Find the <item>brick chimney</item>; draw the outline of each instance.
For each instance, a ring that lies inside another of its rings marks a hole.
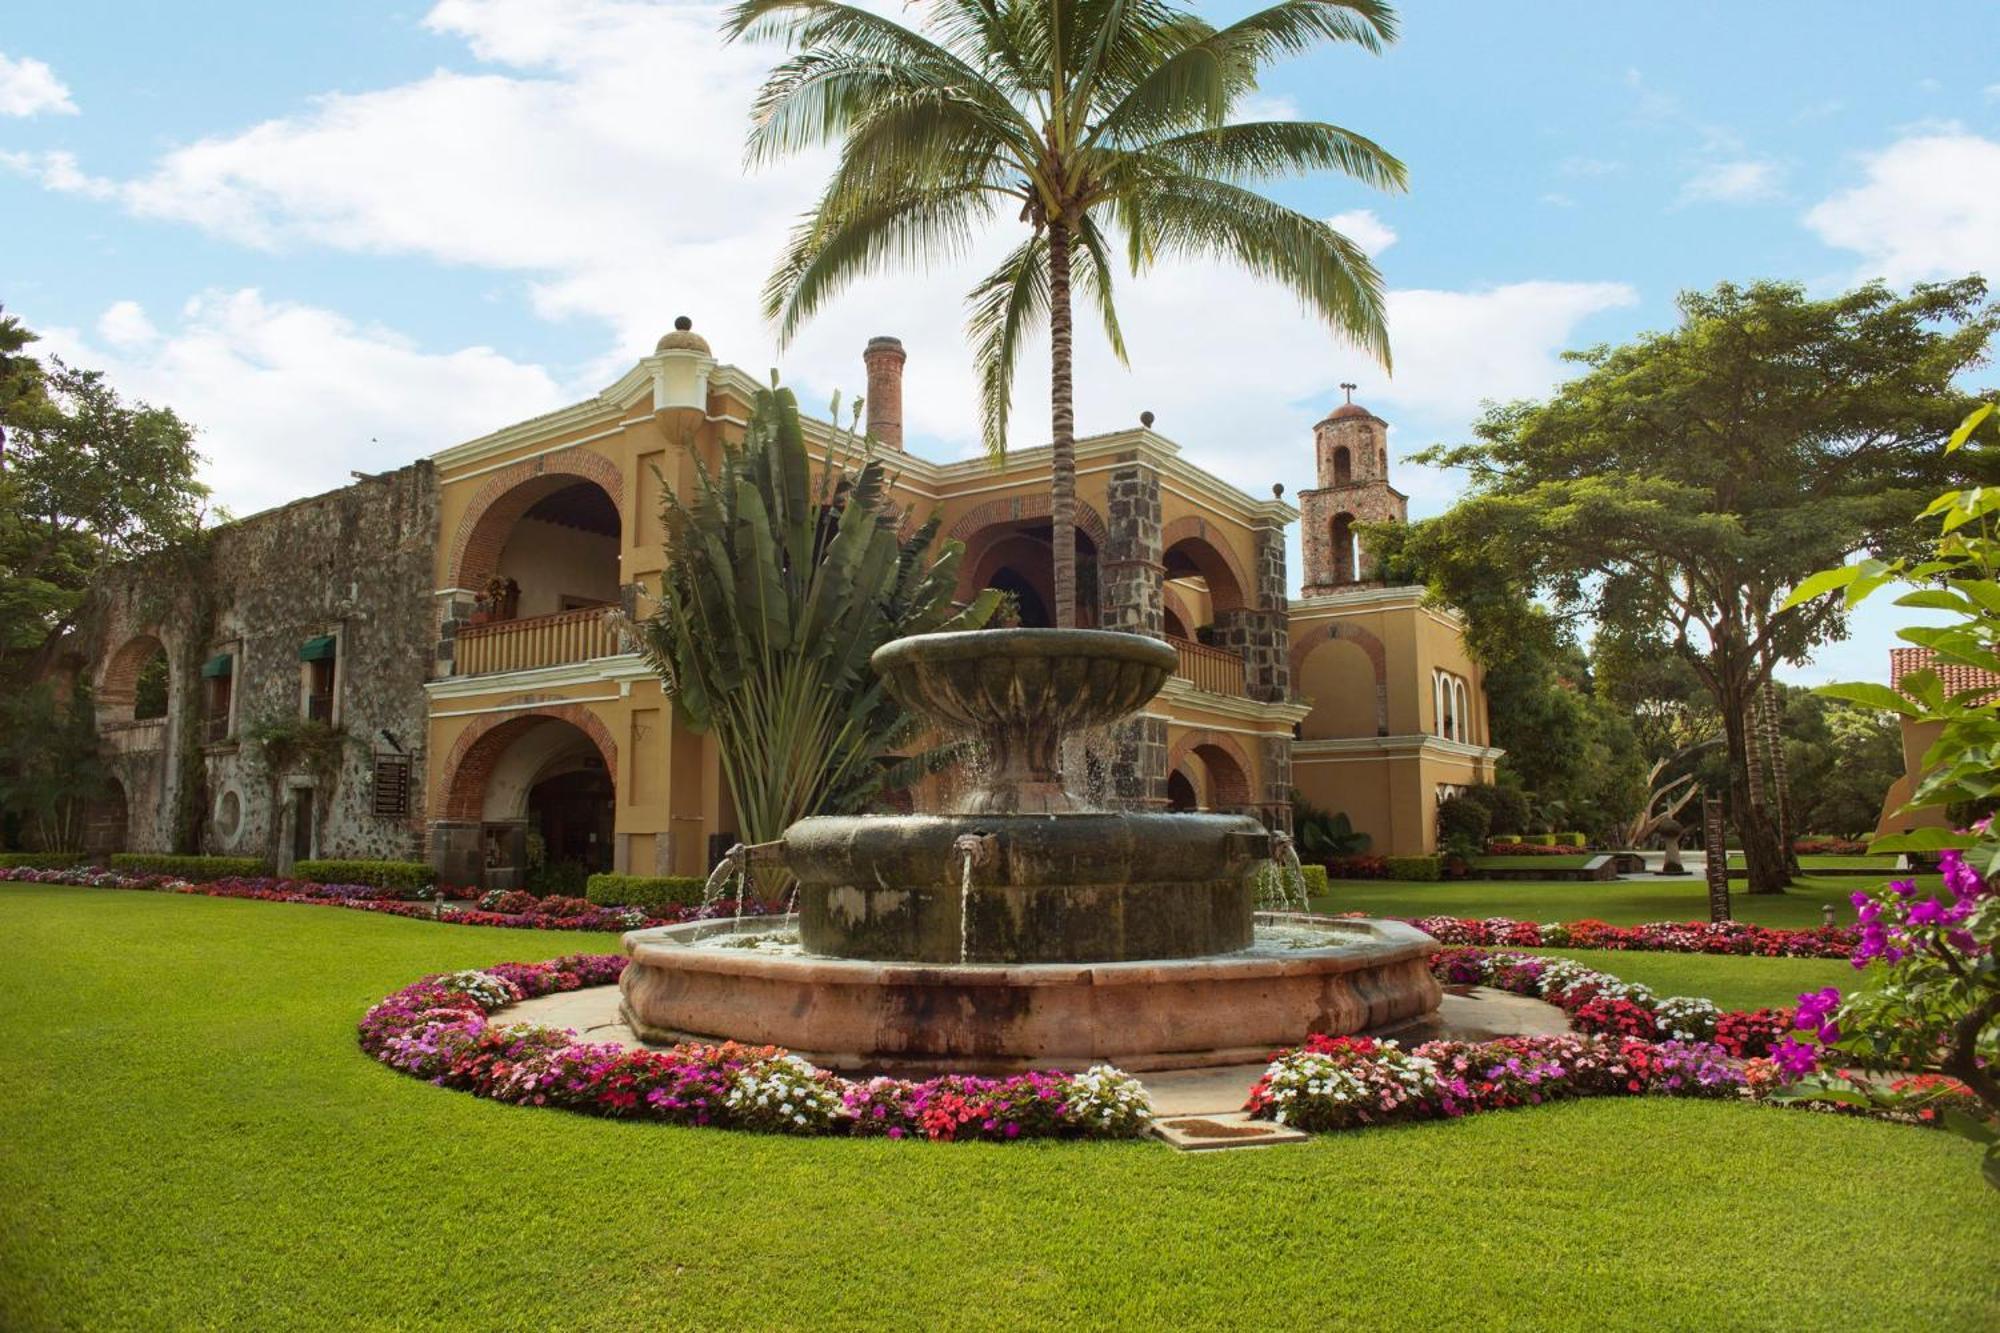
[[[902,380],[906,354],[900,339],[888,336],[870,338],[864,352],[867,386],[865,396],[866,427],[868,435],[887,447],[899,451],[904,448]]]

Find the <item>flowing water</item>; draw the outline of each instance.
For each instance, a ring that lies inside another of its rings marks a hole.
[[[974,856],[970,849],[961,853],[960,905],[961,966],[969,962],[969,941],[970,937],[969,912],[973,886]]]
[[[1273,858],[1277,881],[1277,897],[1280,910],[1310,911],[1309,894],[1302,867],[1293,839],[1283,832],[1273,831],[1271,835]]]
[[[739,842],[730,848],[711,871],[705,884],[699,915],[703,918],[712,917],[724,891],[733,879],[736,883],[737,920],[740,926],[749,850]]]

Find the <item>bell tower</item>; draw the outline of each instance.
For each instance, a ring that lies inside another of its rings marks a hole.
[[[1316,425],[1314,437],[1318,487],[1299,493],[1304,559],[1303,595],[1309,599],[1376,581],[1374,560],[1362,548],[1358,531],[1360,525],[1407,521],[1407,498],[1388,484],[1387,423],[1351,399],[1355,384],[1341,383],[1347,400]]]

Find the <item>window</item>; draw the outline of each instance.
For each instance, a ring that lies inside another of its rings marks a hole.
[[[204,691],[204,737],[210,744],[226,740],[232,732],[234,654],[225,653],[212,656],[202,667]]]
[[[1439,738],[1465,742],[1469,740],[1469,689],[1464,679],[1448,672],[1436,670],[1433,679],[1434,721],[1433,733]]]
[[[322,635],[309,640],[300,648],[303,682],[303,712],[307,719],[332,725],[336,721],[337,639],[335,635]]]

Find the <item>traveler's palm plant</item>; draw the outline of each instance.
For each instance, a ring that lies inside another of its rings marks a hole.
[[[1114,353],[1125,357],[1112,288],[1115,249],[1136,275],[1162,257],[1221,258],[1293,290],[1308,310],[1388,364],[1381,279],[1365,252],[1324,222],[1276,204],[1249,187],[1255,182],[1315,170],[1337,170],[1378,188],[1402,188],[1404,167],[1372,141],[1334,125],[1301,121],[1231,122],[1265,66],[1324,42],[1352,42],[1374,52],[1396,35],[1392,9],[1378,0],[1286,0],[1220,29],[1163,0],[933,0],[921,32],[867,11],[826,0],[744,0],[729,13],[727,34],[783,38],[794,52],[771,73],[754,106],[748,156],[757,163],[818,146],[837,146],[840,160],[811,214],[799,225],[765,289],[766,306],[784,340],[854,279],[897,263],[957,257],[994,217],[1017,216],[1030,234],[969,294],[969,326],[981,370],[984,440],[996,455],[1004,449],[1013,373],[1022,341],[1046,322],[1051,335],[1054,573],[1057,624],[1075,623],[1072,286],[1097,310]]]
[[[774,840],[790,822],[807,814],[857,812],[886,787],[899,787],[951,757],[941,749],[891,761],[916,735],[918,725],[886,692],[868,663],[875,648],[903,635],[982,626],[998,599],[991,591],[963,609],[953,603],[961,547],[952,541],[933,554],[939,523],[935,517],[900,536],[909,516],[888,498],[885,465],[873,457],[848,470],[829,455],[815,480],[795,399],[788,389],[759,390],[742,444],[724,446],[718,470],[699,468],[696,494],[685,502],[668,488],[663,509],[668,561],[657,611],[635,627],[643,651],[682,714],[696,730],[713,730],[744,840]]]

